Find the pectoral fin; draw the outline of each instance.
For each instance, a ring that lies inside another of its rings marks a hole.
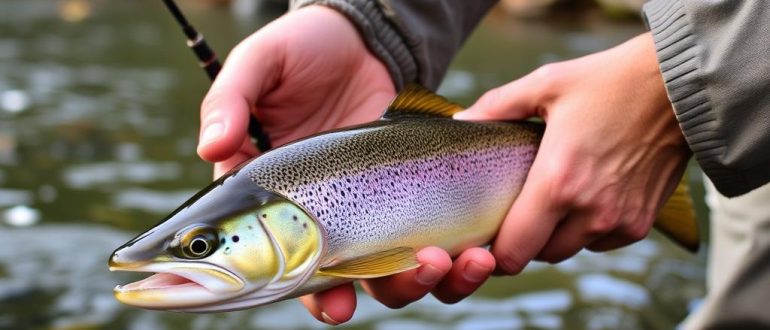
[[[323,267],[317,272],[321,275],[331,276],[355,279],[364,279],[381,277],[398,273],[416,268],[420,266],[419,262],[417,261],[414,249],[406,247],[402,247],[375,253],[351,260],[346,261],[331,265],[327,267]]]
[[[689,194],[688,183],[685,175],[668,201],[661,210],[654,224],[654,227],[679,245],[692,252],[697,252],[700,241],[698,227],[692,200]]]

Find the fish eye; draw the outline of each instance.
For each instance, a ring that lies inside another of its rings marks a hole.
[[[213,228],[207,227],[195,227],[185,230],[183,230],[171,244],[171,252],[176,256],[180,258],[191,259],[202,259],[212,254],[218,247],[218,240],[216,232]]]
[[[205,237],[198,236],[193,239],[190,244],[189,249],[192,255],[200,256],[204,255],[210,251],[211,247],[209,243]]]

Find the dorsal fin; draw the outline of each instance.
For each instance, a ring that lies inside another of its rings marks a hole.
[[[453,114],[463,110],[462,106],[448,101],[443,97],[434,93],[421,85],[414,83],[410,83],[402,90],[392,102],[383,116],[383,118],[390,119],[412,116],[429,116],[450,118]]]

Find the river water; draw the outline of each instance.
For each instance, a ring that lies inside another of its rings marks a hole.
[[[106,260],[112,250],[158,220],[211,180],[211,167],[195,156],[199,104],[209,84],[184,44],[180,33],[158,0],[3,0],[0,4],[0,329],[273,329],[322,328],[295,300],[241,312],[195,315],[141,310],[121,305],[112,298],[111,287],[134,277],[107,272]],[[357,315],[342,329],[666,329],[674,327],[704,292],[704,257],[689,255],[654,233],[650,238],[626,248],[606,254],[583,253],[559,265],[532,264],[519,277],[490,279],[474,296],[450,307],[429,297],[400,310],[390,310],[361,294]],[[644,30],[640,22],[607,21],[595,14],[565,15],[553,19],[520,21],[493,12],[478,29],[453,64],[439,92],[468,105],[485,90],[518,77],[544,63],[566,59],[609,47]],[[181,3],[191,19],[222,54],[245,36],[280,13],[273,10],[243,8],[238,11],[208,7],[198,0]]]

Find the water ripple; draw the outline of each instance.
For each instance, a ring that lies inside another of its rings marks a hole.
[[[155,182],[163,180],[172,180],[180,178],[181,166],[175,162],[156,163],[147,161],[141,162],[110,162],[71,166],[63,171],[63,178],[68,187],[80,189],[89,188],[97,186],[120,182],[139,183],[146,183]]]
[[[118,207],[126,209],[136,209],[146,211],[152,213],[165,213],[171,211],[195,194],[198,191],[192,190],[165,192],[134,188],[135,189],[126,189],[122,190],[115,195],[113,200],[113,204]]]
[[[617,305],[627,306],[633,308],[640,308],[650,303],[649,293],[645,288],[637,284],[604,274],[586,274],[577,279],[577,286],[583,300],[590,301],[601,301],[610,302]]]

